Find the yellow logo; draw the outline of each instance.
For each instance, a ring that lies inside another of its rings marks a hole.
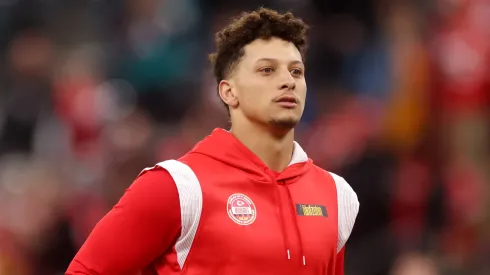
[[[296,206],[297,214],[301,216],[322,216],[326,217],[328,216],[327,211],[325,206],[321,205],[298,204],[297,204]]]

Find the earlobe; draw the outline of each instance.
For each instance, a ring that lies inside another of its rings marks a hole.
[[[234,91],[233,85],[230,81],[226,80],[223,80],[218,84],[219,94],[221,98],[228,106],[232,107],[232,108],[237,106],[238,104],[238,99]]]

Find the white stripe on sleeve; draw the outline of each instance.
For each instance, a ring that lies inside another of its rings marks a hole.
[[[181,234],[177,241],[175,246],[177,254],[178,263],[182,270],[194,240],[200,221],[202,211],[203,199],[201,187],[198,178],[189,166],[181,162],[174,160],[168,160],[157,164],[157,165],[167,170],[172,177],[178,190],[180,204],[181,218]]]
[[[359,208],[359,203],[358,198],[356,194],[352,188],[345,180],[345,179],[333,173],[329,172],[335,181],[337,190],[338,218],[338,236],[337,253],[343,248],[349,238],[355,223],[356,218],[358,214]]]

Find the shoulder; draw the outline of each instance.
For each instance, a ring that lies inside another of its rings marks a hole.
[[[127,189],[114,207],[110,214],[110,217],[117,217],[122,216],[129,217],[133,217],[137,216],[145,220],[151,220],[162,215],[167,215],[168,219],[178,223],[179,219],[179,194],[173,179],[168,171],[159,167],[152,167],[141,172]]]
[[[330,172],[314,164],[312,164],[313,168],[317,171],[316,172],[324,176],[328,179],[333,180],[333,183],[334,181],[337,192],[337,197],[341,197],[346,200],[350,202],[359,204],[357,195],[353,189],[346,180],[342,177],[332,172]]]
[[[152,167],[146,168],[142,171],[138,177],[144,177],[147,175],[153,177],[158,177],[166,179],[168,181],[172,181],[176,185],[180,192],[182,188],[190,187],[199,188],[199,182],[194,172],[190,166],[185,162],[181,160],[167,160],[158,163]]]
[[[344,178],[336,174],[331,172],[327,172],[333,179],[335,183],[337,191],[337,197],[350,203],[359,205],[359,203],[357,195],[353,189]]]
[[[172,184],[173,188],[177,190],[178,195],[181,208],[186,207],[190,205],[200,212],[202,207],[202,192],[200,182],[191,167],[181,160],[168,160],[157,163],[154,167],[146,168],[140,173],[139,177],[144,177],[147,175],[159,173],[163,170],[166,175],[158,176],[161,184],[170,183]],[[165,180],[165,183],[161,182]]]
[[[127,191],[144,190],[147,192],[154,192],[160,190],[168,191],[168,189],[175,189],[174,181],[171,175],[167,170],[163,168],[158,166],[153,167],[145,168],[136,178]]]

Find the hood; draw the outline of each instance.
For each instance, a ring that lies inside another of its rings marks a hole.
[[[230,133],[223,129],[218,128],[196,145],[188,154],[201,154],[223,163],[229,167],[238,171],[244,172],[255,181],[270,184],[272,178],[276,183],[276,200],[274,204],[278,209],[277,213],[281,222],[281,234],[283,241],[287,259],[291,261],[291,252],[292,246],[289,240],[290,234],[296,234],[299,241],[299,253],[301,253],[303,265],[306,265],[306,258],[304,254],[303,244],[303,240],[298,223],[293,197],[289,189],[289,185],[292,184],[311,167],[311,162],[304,151],[298,143],[294,142],[293,155],[289,164],[281,173],[277,174],[272,171],[251,151]],[[289,210],[293,217],[294,225],[292,233],[285,223],[285,213]],[[287,193],[287,199],[290,203],[284,203],[281,199],[280,185],[284,186]]]
[[[188,154],[196,153],[205,155],[229,166],[244,171],[251,177],[258,181],[265,182],[270,182],[272,171],[251,151],[229,132],[223,129],[217,128],[194,147]],[[276,180],[291,183],[298,177],[306,172],[311,162],[307,155],[297,142],[294,142],[293,156],[287,168],[278,175]]]

